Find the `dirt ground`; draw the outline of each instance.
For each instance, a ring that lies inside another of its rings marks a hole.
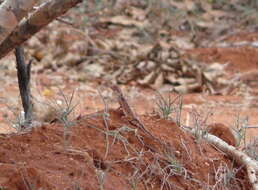
[[[198,142],[191,136],[178,127],[175,123],[152,116],[144,116],[140,117],[147,129],[151,131],[153,135],[161,140],[166,146],[156,141],[145,133],[135,128],[126,118],[121,111],[115,110],[110,110],[108,120],[109,134],[105,134],[105,127],[103,124],[103,112],[86,115],[79,119],[76,125],[68,129],[68,136],[64,139],[64,127],[59,124],[55,124],[34,128],[32,131],[21,134],[5,135],[1,135],[1,184],[8,189],[27,189],[30,187],[48,189],[75,189],[76,185],[83,189],[98,189],[102,187],[105,189],[131,189],[134,187],[138,189],[144,189],[147,187],[154,189],[200,189],[204,187],[209,187],[215,184],[220,188],[224,186],[223,178],[224,173],[235,168],[239,168],[235,172],[234,178],[228,183],[228,188],[233,189],[251,189],[245,178],[244,169],[232,163],[224,154],[219,152],[203,141]]]
[[[35,122],[33,127],[26,129],[22,124],[19,90],[17,83],[14,56],[10,54],[1,60],[0,67],[3,71],[0,75],[0,165],[0,189],[15,190],[55,190],[137,190],[151,189],[208,190],[247,190],[251,189],[245,169],[224,153],[201,138],[197,138],[183,130],[179,124],[195,128],[199,124],[205,131],[208,126],[223,126],[220,130],[211,132],[232,145],[237,145],[231,132],[238,130],[241,126],[247,127],[244,136],[238,149],[242,150],[258,136],[258,116],[258,48],[250,44],[258,41],[258,32],[242,30],[223,39],[228,45],[218,44],[207,47],[188,47],[183,51],[182,56],[209,65],[216,63],[220,65],[228,65],[221,72],[225,73],[224,81],[229,81],[233,77],[239,82],[237,86],[226,83],[229,90],[225,91],[220,89],[211,94],[208,87],[204,81],[202,90],[195,90],[184,93],[178,93],[173,90],[173,84],[165,83],[146,84],[140,85],[136,75],[124,83],[111,77],[107,78],[102,76],[109,76],[111,70],[119,70],[117,65],[124,61],[121,51],[116,55],[114,46],[109,51],[117,62],[108,58],[103,60],[111,65],[108,71],[91,63],[85,65],[91,68],[84,72],[83,60],[79,59],[85,44],[75,44],[82,41],[83,37],[78,34],[78,30],[71,29],[68,25],[55,23],[42,31],[25,44],[27,57],[32,57],[38,61],[33,65],[31,86],[34,104]],[[99,30],[90,36],[97,47],[110,46],[107,42],[103,43],[99,41],[101,35],[110,40],[115,39],[124,32],[123,27],[127,32],[134,23],[128,25],[110,19],[93,25]],[[117,82],[131,107],[151,135],[138,127],[122,112],[115,94],[106,84],[108,82]],[[181,102],[176,101],[173,105],[174,110],[167,118],[163,118],[158,107],[158,98],[157,89],[167,99],[176,100],[182,94],[182,104],[180,116],[177,109]],[[76,33],[61,33],[61,38],[58,32],[51,33],[54,27],[58,31],[71,30]],[[90,55],[97,52],[88,49],[86,58],[93,59]],[[74,54],[75,60],[70,57],[59,58],[68,53]],[[111,22],[115,22],[115,28],[105,26]],[[185,33],[170,31],[180,37]],[[128,42],[126,38],[123,43],[126,47]],[[243,46],[236,43],[245,42]],[[134,51],[135,46],[129,46]],[[72,105],[66,105],[71,100]],[[77,15],[78,21],[82,18]],[[56,45],[52,44],[54,38]],[[65,68],[61,66],[64,62]],[[130,63],[135,62],[134,58]]]

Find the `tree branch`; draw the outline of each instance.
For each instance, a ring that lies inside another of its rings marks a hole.
[[[14,29],[18,24],[21,20],[21,19],[25,17],[28,13],[38,1],[39,0],[5,0],[0,6],[0,43],[2,43]]]
[[[32,104],[30,96],[30,77],[31,65],[31,61],[27,64],[25,64],[24,52],[22,46],[21,48],[20,46],[15,49],[16,61],[17,71],[18,81],[21,99],[25,114],[25,123],[26,125],[31,123],[32,119]]]
[[[50,22],[66,12],[77,4],[83,1],[81,0],[50,0],[38,8],[35,12],[30,15],[28,19],[22,21],[18,26],[0,45],[0,59],[2,58],[13,49],[21,44],[27,40],[32,36],[39,31],[44,27],[50,23]]]

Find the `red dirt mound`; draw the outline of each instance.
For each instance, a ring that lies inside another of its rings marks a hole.
[[[233,129],[228,127],[223,124],[219,123],[215,123],[210,125],[209,125],[207,129],[208,133],[212,134],[218,137],[226,142],[230,145],[235,146],[237,146],[239,142],[237,135],[233,130]]]
[[[74,122],[74,125],[66,129],[62,125],[57,123],[36,128],[26,133],[6,136],[1,136],[0,141],[0,183],[2,188],[13,190],[44,189],[54,189],[58,190],[73,189],[93,190],[100,189],[110,190],[151,189],[157,190],[164,189],[182,189],[186,190],[211,189],[251,189],[246,179],[244,169],[234,164],[223,154],[201,140],[196,141],[194,137],[185,132],[174,123],[154,116],[143,116],[139,118],[146,128],[156,138],[153,138],[145,132],[137,128],[119,110],[111,110],[107,113],[100,112],[86,116]]]

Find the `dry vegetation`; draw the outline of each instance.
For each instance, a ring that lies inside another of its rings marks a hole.
[[[24,121],[24,114],[21,109],[15,77],[14,57],[10,55],[1,60],[0,88],[0,127],[6,129],[0,137],[0,189],[21,190],[59,189],[76,190],[130,190],[157,189],[168,190],[172,189],[215,190],[241,190],[258,189],[256,174],[258,170],[258,159],[256,130],[257,116],[258,63],[257,0],[215,1],[129,0],[84,1],[65,15],[57,19],[25,43],[26,60],[33,59],[31,79],[31,86],[33,105],[33,123],[28,127]],[[221,124],[221,121],[229,122],[239,110],[244,111],[250,118],[238,115],[234,122]],[[216,108],[220,109],[221,116],[214,117]]]

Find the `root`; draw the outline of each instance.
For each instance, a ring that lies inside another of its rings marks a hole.
[[[258,171],[258,162],[254,160],[247,155],[243,152],[239,150],[236,149],[236,147],[230,145],[221,139],[213,135],[210,134],[207,134],[203,135],[203,137],[207,142],[215,146],[222,151],[232,158],[234,158],[237,162],[238,164],[243,165],[246,167],[248,178],[253,190],[258,190],[258,183],[257,179],[256,174]],[[192,134],[196,134],[196,130],[189,127],[182,127]]]

